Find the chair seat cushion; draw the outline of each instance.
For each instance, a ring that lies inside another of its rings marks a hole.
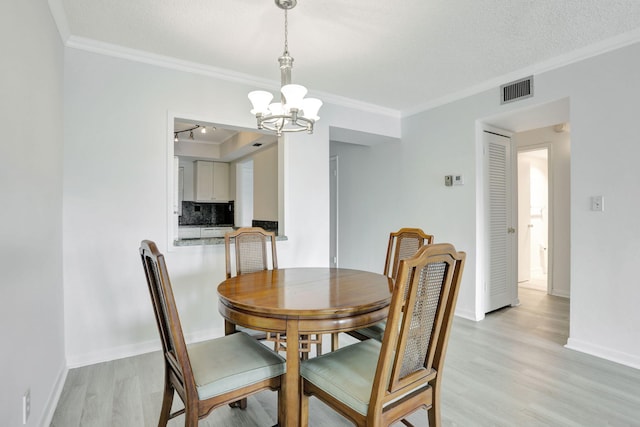
[[[382,321],[371,326],[364,328],[358,329],[357,332],[368,337],[369,338],[381,341],[383,340],[386,325],[386,321]]]
[[[205,399],[274,377],[281,375],[286,371],[284,358],[243,332],[239,332],[234,334],[199,343],[193,344],[188,347],[188,351],[198,393],[200,399]]]
[[[301,362],[300,370],[301,376],[363,415],[367,413],[375,374],[381,347],[381,342],[374,340],[366,340],[339,349],[333,352]]]

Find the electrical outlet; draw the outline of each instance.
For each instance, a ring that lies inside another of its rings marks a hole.
[[[23,405],[23,425],[26,425],[30,414],[31,404],[30,388],[24,393],[22,401]]]

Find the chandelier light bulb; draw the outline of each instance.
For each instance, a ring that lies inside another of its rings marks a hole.
[[[300,110],[302,107],[304,97],[308,91],[304,86],[295,84],[287,84],[281,88],[281,92],[284,97],[285,101],[285,109],[288,113],[291,109],[296,109]]]
[[[206,127],[202,126],[204,127],[201,127],[201,131],[199,131],[203,134],[206,134],[207,130],[206,131]]]
[[[323,103],[320,99],[314,98],[305,98],[302,103],[303,117],[315,121],[319,120],[318,114],[317,116],[319,110]]]
[[[248,94],[248,97],[252,104],[253,108],[250,112],[255,115],[260,114],[266,115],[269,111],[269,104],[273,98],[273,94],[266,91],[256,90],[258,91],[253,91]]]

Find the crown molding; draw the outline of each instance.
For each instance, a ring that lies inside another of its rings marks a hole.
[[[237,72],[226,69],[202,64],[116,45],[95,40],[71,35],[66,40],[66,47],[119,58],[185,72],[203,75],[222,80],[267,90],[278,91],[280,87],[280,82]],[[311,90],[308,94],[321,98],[323,102],[363,111],[398,118],[402,117],[400,111],[344,97],[338,95]],[[55,2],[59,0],[49,0]]]
[[[618,49],[640,42],[640,29],[637,29],[593,44],[550,59],[510,73],[499,76],[457,92],[445,96],[419,105],[413,108],[403,110],[401,114],[402,118],[410,116],[489,90],[499,88],[500,85],[510,81],[516,80],[525,76],[536,75],[553,70],[597,56]]]

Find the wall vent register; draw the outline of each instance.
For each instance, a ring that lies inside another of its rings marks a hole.
[[[501,98],[501,104],[503,104],[514,101],[528,98],[533,96],[533,75],[525,78],[505,84],[500,86]]]

